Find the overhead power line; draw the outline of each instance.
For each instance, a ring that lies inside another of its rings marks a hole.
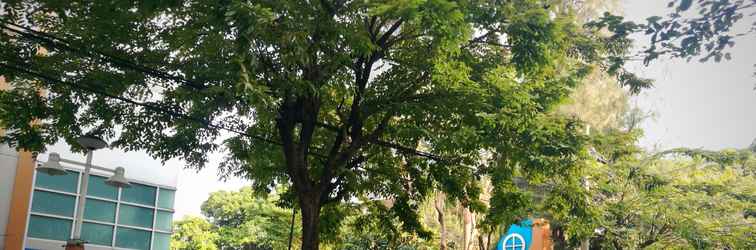
[[[283,145],[282,143],[262,136],[253,134],[224,126],[215,124],[209,121],[158,106],[158,105],[142,102],[119,96],[110,94],[77,84],[65,81],[25,68],[23,68],[1,62],[0,61],[0,66],[9,69],[41,79],[54,84],[62,84],[97,95],[103,96],[107,98],[116,100],[133,105],[142,107],[150,110],[159,112],[173,116],[180,119],[191,121],[198,123],[209,129],[223,130],[245,136],[257,140],[277,145]],[[325,156],[313,153],[313,155],[323,157]]]
[[[129,60],[117,57],[95,49],[89,49],[76,48],[75,43],[48,33],[35,30],[31,28],[0,20],[3,29],[19,34],[24,37],[38,41],[49,47],[65,50],[86,57],[93,58],[100,61],[110,63],[120,67],[129,69],[144,73],[151,76],[167,80],[175,81],[182,84],[182,86],[198,89],[203,89],[207,87],[204,84],[189,80],[175,75],[133,62]]]

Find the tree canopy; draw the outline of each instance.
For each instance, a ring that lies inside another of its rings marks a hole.
[[[220,1],[76,2],[19,0],[4,2],[0,38],[0,71],[14,88],[0,92],[0,125],[9,129],[0,142],[38,152],[61,138],[71,145],[79,134],[95,134],[113,142],[112,146],[128,150],[143,150],[160,159],[181,158],[192,167],[204,167],[210,152],[225,151],[228,157],[221,166],[223,173],[250,178],[256,191],[267,193],[278,184],[291,184],[290,192],[281,196],[302,210],[303,249],[318,249],[321,218],[338,218],[329,207],[355,198],[388,199],[394,203],[385,213],[401,222],[402,229],[428,238],[417,216],[418,206],[435,187],[474,211],[484,212],[487,208],[478,200],[480,176],[490,175],[494,184],[488,218],[492,221],[504,220],[512,200],[512,176],[516,174],[535,179],[569,172],[586,155],[578,121],[551,112],[592,70],[604,71],[635,93],[651,84],[622,68],[630,45],[628,23],[613,19],[582,26],[568,10],[551,8],[550,1],[526,0],[504,1],[452,1],[444,0],[366,1],[327,0],[317,1]]]

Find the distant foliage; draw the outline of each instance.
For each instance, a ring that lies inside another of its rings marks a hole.
[[[215,250],[220,249],[216,244],[220,237],[215,226],[203,218],[191,216],[186,216],[180,220],[173,222],[173,233],[172,235],[170,249],[175,250]]]
[[[598,212],[594,225],[597,233],[591,237],[591,246],[597,249],[639,249],[643,248],[658,249],[750,249],[756,247],[756,241],[754,237],[756,221],[753,212],[756,205],[756,158],[751,150],[734,150],[712,151],[689,149],[673,149],[650,155],[645,154],[632,146],[634,136],[629,137],[621,131],[600,136],[596,144],[598,151],[611,160],[606,165],[597,163],[587,169],[592,204]]]

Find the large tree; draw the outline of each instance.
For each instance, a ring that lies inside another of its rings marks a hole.
[[[488,218],[495,222],[507,212],[512,175],[516,172],[532,177],[559,174],[574,165],[584,146],[575,121],[549,113],[590,70],[604,70],[635,91],[651,84],[622,69],[629,42],[626,23],[611,20],[583,28],[565,11],[552,11],[548,1],[526,0],[500,1],[460,1],[438,0],[368,1],[329,0],[313,1],[253,0],[200,1],[4,1],[0,37],[0,75],[5,75],[14,89],[0,92],[0,125],[8,129],[1,142],[38,152],[61,137],[71,145],[79,134],[94,133],[113,142],[113,146],[128,150],[143,150],[160,159],[181,158],[192,167],[205,167],[209,152],[225,150],[228,157],[221,167],[224,173],[250,178],[257,192],[268,192],[277,183],[291,183],[288,199],[302,210],[302,249],[318,249],[321,219],[330,217],[328,206],[356,198],[385,199],[393,201],[386,214],[400,219],[403,229],[428,236],[417,217],[418,204],[436,187],[474,211],[483,211],[477,179],[490,173],[495,184]],[[603,27],[616,33],[606,37],[598,32]]]

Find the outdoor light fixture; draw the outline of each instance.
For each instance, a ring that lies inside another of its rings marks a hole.
[[[106,184],[117,187],[127,188],[131,186],[131,185],[128,180],[124,177],[125,169],[122,167],[117,167],[115,170],[114,175],[109,178],[105,181]]]
[[[64,175],[68,174],[64,167],[60,164],[60,157],[58,153],[50,153],[47,162],[44,163],[40,165],[36,168],[37,171],[45,173],[49,175],[55,176],[58,175]]]
[[[107,147],[109,145],[105,141],[95,136],[87,135],[77,138],[76,140],[78,144],[89,151],[95,150]]]
[[[86,150],[86,162],[84,165],[85,168],[80,181],[80,188],[79,193],[85,196],[88,192],[89,175],[92,168],[105,171],[113,172],[115,174],[106,180],[106,184],[118,187],[129,187],[130,185],[124,175],[125,170],[121,166],[113,170],[101,167],[93,166],[92,163],[93,151],[107,147],[109,144],[102,139],[92,135],[86,135],[76,139],[79,145]],[[77,203],[73,237],[69,240],[65,246],[67,250],[80,249],[84,249],[84,243],[86,242],[81,239],[81,232],[86,201],[86,198],[80,198]]]

